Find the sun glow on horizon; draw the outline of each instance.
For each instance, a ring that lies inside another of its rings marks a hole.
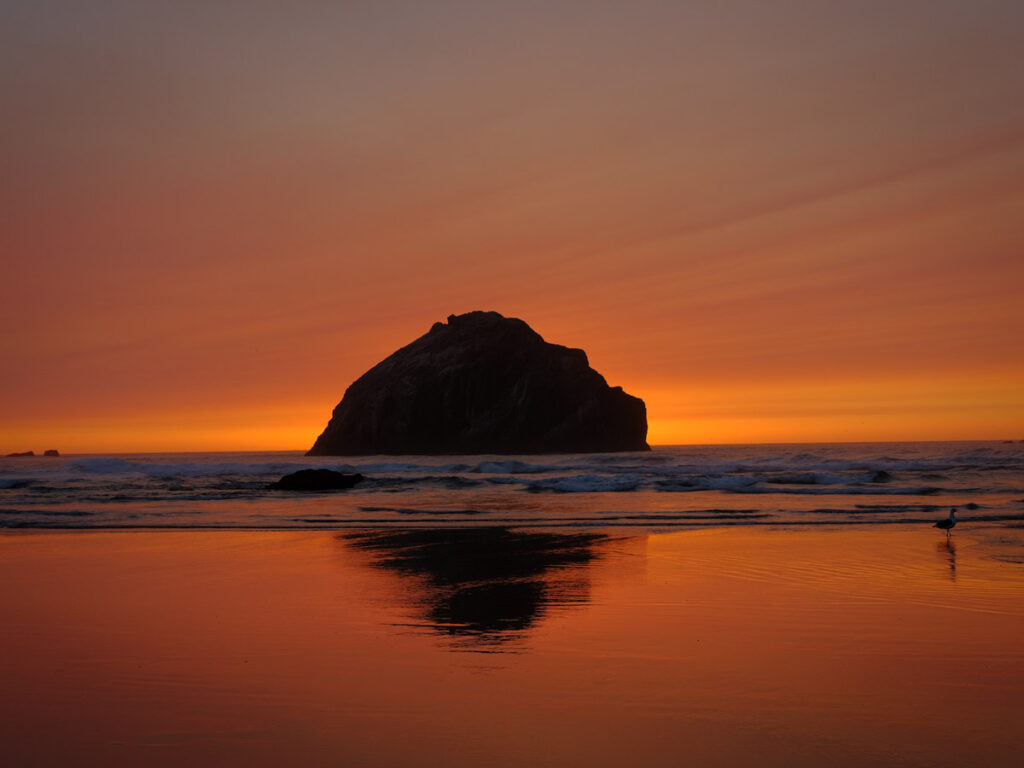
[[[919,380],[770,384],[681,389],[626,387],[628,391],[645,399],[648,412],[648,441],[652,446],[733,444],[989,440],[1024,439],[1024,378],[963,376],[938,386]],[[130,414],[117,413],[85,419],[30,421],[5,425],[0,453],[57,448],[63,453],[307,450],[326,425],[335,401],[294,403],[291,407],[255,405],[244,407]]]

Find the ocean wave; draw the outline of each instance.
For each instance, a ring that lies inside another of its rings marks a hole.
[[[335,465],[316,465],[344,472],[358,472],[364,474],[382,474],[389,475],[393,474],[454,473],[472,471],[470,466],[462,463],[438,464],[423,464],[404,462],[381,462],[353,463],[349,462]],[[292,471],[305,467],[296,465],[291,468]]]
[[[46,510],[34,509],[0,508],[0,527],[6,527],[8,523],[15,524],[31,524],[30,518],[34,519],[43,518],[78,518],[96,516],[96,512],[87,510],[75,509],[66,510],[62,509],[52,509]],[[14,517],[13,521],[3,519],[6,517]]]
[[[655,489],[662,492],[684,492],[717,491],[742,494],[813,495],[933,495],[941,493],[947,489],[933,486],[896,487],[881,485],[864,485],[846,478],[833,479],[834,484],[823,484],[820,478],[807,478],[802,483],[766,482],[763,486],[761,478],[740,475],[735,476],[704,476],[659,480],[652,483]]]
[[[782,492],[779,488],[766,489],[758,486],[758,478],[745,475],[730,476],[726,475],[700,475],[679,477],[655,481],[654,488],[660,491],[672,492],[719,491],[729,491],[743,493],[753,492],[772,493]]]
[[[363,512],[386,512],[407,515],[442,515],[446,514],[457,515],[465,515],[470,516],[487,514],[484,510],[472,509],[447,509],[443,510],[410,508],[400,507],[384,507],[362,506],[357,508]]]
[[[635,490],[642,480],[636,475],[609,475],[585,474],[569,476],[526,481],[527,488],[531,491],[548,491],[566,493],[606,492],[621,492]]]
[[[155,463],[111,457],[98,457],[73,460],[63,466],[58,474],[66,476],[78,474],[87,476],[104,475],[142,475],[155,478],[185,477],[190,478],[230,475],[263,477],[282,474],[300,470],[324,468],[342,472],[385,475],[411,475],[427,473],[458,473],[475,471],[475,467],[462,463],[438,464],[423,464],[404,462],[349,462],[335,463],[313,462],[277,462],[255,463],[229,462],[201,462]]]
[[[285,473],[297,469],[296,465],[283,463],[250,464],[234,462],[215,462],[149,463],[109,457],[73,460],[63,469],[72,470],[90,475],[142,475],[155,478],[196,477],[231,475],[269,475]]]
[[[452,490],[468,489],[488,484],[485,480],[472,479],[458,475],[423,475],[410,477],[396,476],[371,476],[364,476],[363,481],[356,487],[361,490],[401,490],[419,486],[437,486]]]
[[[517,460],[507,460],[505,461],[484,461],[472,467],[469,471],[473,473],[498,474],[532,474],[566,470],[565,465],[549,464],[534,464]]]
[[[803,473],[783,473],[767,476],[763,478],[764,482],[772,484],[789,485],[809,485],[832,484],[841,483],[846,481],[846,477],[839,475],[826,475],[819,473],[805,472]]]

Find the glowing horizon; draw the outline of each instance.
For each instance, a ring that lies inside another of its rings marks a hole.
[[[895,387],[887,383],[863,382],[852,387],[847,381],[811,387],[792,384],[763,391],[732,391],[743,405],[723,404],[720,390],[654,391],[647,393],[648,411],[664,414],[661,418],[649,418],[648,442],[653,446],[779,443],[979,441],[1018,440],[1024,436],[1008,429],[1005,415],[1019,408],[1020,389],[998,378],[983,383],[962,378],[922,396],[923,382],[908,380]],[[10,444],[39,453],[51,447],[67,453],[307,450],[325,425],[336,402],[309,402],[285,408],[276,406],[169,412],[101,415],[78,421],[70,432],[66,424],[55,420],[37,421],[22,429],[4,429]],[[118,427],[111,429],[111,419],[118,418]],[[972,401],[980,396],[984,405]]]

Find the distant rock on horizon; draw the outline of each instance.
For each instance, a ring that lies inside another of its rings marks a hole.
[[[604,377],[590,367],[584,351],[548,343],[522,320],[504,317],[496,312],[476,312],[449,316],[446,323],[435,323],[428,333],[399,350],[368,371],[348,388],[327,426],[307,455],[439,454],[506,454],[647,451],[645,402],[607,384]]]

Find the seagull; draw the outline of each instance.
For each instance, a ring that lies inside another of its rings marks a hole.
[[[956,508],[951,508],[948,519],[942,520],[935,523],[933,527],[946,531],[947,537],[948,538],[952,529],[956,524],[955,513],[956,515]]]

